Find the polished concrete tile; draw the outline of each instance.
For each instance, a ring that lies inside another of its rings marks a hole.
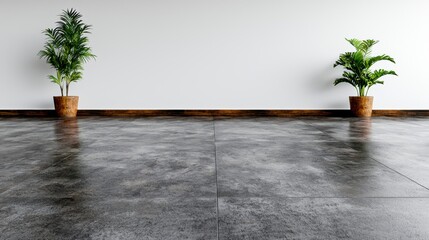
[[[366,152],[371,158],[381,163],[395,171],[415,181],[429,189],[429,141],[422,140],[419,142],[410,142],[406,144],[400,144],[385,142],[374,142],[370,144],[363,142],[353,142],[349,143],[351,147],[362,152]]]
[[[325,132],[332,137],[344,143],[348,146],[373,159],[399,173],[415,181],[429,189],[429,122],[428,118],[374,118],[370,119],[327,119],[327,121],[310,120],[306,120],[308,123]]]
[[[0,118],[0,239],[428,239],[429,205],[429,118],[378,118],[366,119],[344,118],[193,118],[189,117],[119,118],[82,117],[72,121],[50,118]]]
[[[100,148],[100,152],[96,152],[73,155],[66,159],[40,171],[33,172],[26,180],[4,192],[7,196],[36,197],[42,197],[46,195],[57,197],[67,197],[75,195],[83,195],[87,197],[126,197],[130,198],[151,197],[216,197],[216,179],[213,152],[179,150],[159,147],[154,149],[136,152],[129,148],[121,149],[117,148],[109,149]]]
[[[219,198],[219,205],[219,229],[220,239],[358,239],[429,239],[429,215],[426,210],[429,203],[428,198],[331,198]]]
[[[219,141],[233,140],[231,141],[244,140],[275,141],[280,141],[284,140],[301,142],[310,141],[325,141],[331,138],[330,136],[299,119],[271,118],[238,118],[236,119],[219,119],[215,122],[216,132],[216,140]]]
[[[192,120],[162,119],[142,121],[138,120],[124,123],[99,122],[97,127],[93,126],[85,131],[80,126],[94,125],[93,121],[74,122],[71,126],[71,130],[64,133],[68,134],[74,132],[76,136],[61,135],[59,151],[65,150],[67,157],[53,155],[47,158],[52,165],[45,169],[46,160],[35,165],[40,170],[27,173],[27,179],[6,191],[4,195],[18,197],[41,197],[48,195],[55,197],[68,197],[72,195],[83,195],[89,197],[128,197],[132,198],[149,197],[216,197],[216,181],[215,170],[213,122],[205,120]],[[93,137],[94,130],[98,135],[91,141],[87,140]],[[135,126],[141,126],[147,130],[140,130]],[[81,143],[82,139],[86,140],[86,144]],[[112,133],[112,127],[118,128]],[[76,151],[69,150],[74,146]],[[108,125],[105,129],[104,123]]]
[[[374,161],[365,154],[345,146],[339,142],[300,143],[287,141],[281,142],[256,142],[250,141],[217,141],[218,189],[221,197],[344,197],[429,197],[429,191],[421,186],[379,163]]]
[[[338,118],[330,118],[325,121],[321,121],[318,119],[304,119],[305,122],[331,136],[338,140],[347,142],[354,141],[377,142],[390,142],[398,144],[412,142],[429,141],[427,137],[429,134],[429,128],[425,128],[423,124],[426,122],[422,120],[418,122],[415,120],[411,121],[407,121],[407,119],[387,118],[376,118],[362,119],[350,118],[346,119]]]
[[[148,198],[140,199],[118,198],[87,199],[79,197],[59,198],[7,198],[0,202],[0,239],[7,239],[173,239],[216,239],[217,234],[216,211],[216,199],[212,198]]]

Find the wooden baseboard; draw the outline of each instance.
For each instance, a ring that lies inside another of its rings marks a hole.
[[[297,117],[350,117],[350,112],[347,110],[78,110],[78,116],[94,116],[117,117],[144,117],[167,116],[191,116],[214,117]],[[0,110],[0,117],[55,117],[55,110]],[[425,116],[429,116],[429,110],[373,110],[373,116],[376,117],[384,116],[393,117],[402,117]]]
[[[0,117],[55,117],[56,115],[54,110],[0,110]]]
[[[313,116],[325,116],[346,115],[349,111],[337,110],[105,110],[101,111],[97,110],[84,110],[78,113],[81,116],[91,116],[95,115],[104,116],[134,116],[138,117],[153,116],[195,116],[218,117],[226,116],[227,117],[290,117]]]
[[[376,117],[380,116],[381,117],[428,117],[429,115],[429,110],[373,110],[373,111],[372,115]]]

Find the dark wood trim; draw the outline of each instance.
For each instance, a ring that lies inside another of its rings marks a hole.
[[[95,116],[118,117],[144,117],[167,116],[183,116],[228,117],[321,117],[350,117],[350,110],[78,110],[78,116]],[[0,110],[0,117],[55,117],[55,110]],[[373,110],[373,116],[376,117],[385,116],[394,117],[429,116],[429,110]]]
[[[343,116],[348,114],[348,111],[340,110],[83,110],[79,112],[79,116],[91,116],[95,115],[102,116],[127,116],[131,117],[162,116],[193,116],[220,117],[224,116],[229,117],[291,117],[314,116]]]
[[[0,117],[55,117],[56,115],[55,111],[53,110],[0,110]]]
[[[425,117],[429,116],[429,110],[373,110],[373,111],[372,115],[376,117],[378,116],[391,117],[407,117],[420,116]]]

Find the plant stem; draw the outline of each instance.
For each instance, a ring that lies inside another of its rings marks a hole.
[[[365,96],[365,87],[363,86],[361,87],[359,92],[360,96]]]
[[[69,83],[66,83],[66,96],[70,95],[69,94]]]

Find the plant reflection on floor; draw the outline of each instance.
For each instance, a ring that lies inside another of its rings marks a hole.
[[[385,191],[382,186],[376,186],[378,177],[377,174],[379,167],[371,158],[368,149],[372,131],[372,127],[371,118],[363,119],[351,118],[345,120],[339,127],[341,130],[337,132],[332,132],[335,140],[326,140],[325,135],[319,139],[315,139],[314,144],[318,143],[322,145],[319,149],[328,149],[332,152],[319,155],[322,161],[315,161],[314,166],[323,172],[321,179],[327,182],[326,186],[329,193],[332,197],[341,196],[371,196],[375,193],[373,187],[379,191]],[[335,121],[333,121],[331,126],[335,126]]]
[[[360,141],[364,142],[371,139],[372,118],[360,118],[358,119],[351,119],[349,122],[349,139],[352,141]]]
[[[48,215],[42,217],[43,223],[41,223],[45,232],[42,236],[50,235],[56,238],[60,238],[67,235],[76,230],[69,226],[77,226],[83,222],[92,221],[94,215],[87,202],[88,200],[85,196],[85,177],[82,173],[82,168],[79,157],[80,141],[78,119],[59,119],[55,125],[55,140],[58,145],[51,155],[55,163],[43,173],[40,174],[41,181],[39,194],[40,204],[45,207],[49,207],[51,210]],[[37,238],[37,232],[34,236]]]
[[[348,141],[345,143],[354,149],[359,151],[361,158],[369,159],[371,145],[372,133],[372,118],[362,118],[354,119],[354,118],[349,120]]]
[[[55,128],[56,139],[59,145],[60,149],[64,149],[64,151],[73,150],[75,149],[78,150],[80,146],[79,135],[79,129],[78,120],[75,118],[69,118],[71,119],[64,118],[66,119],[61,119],[56,123]]]

